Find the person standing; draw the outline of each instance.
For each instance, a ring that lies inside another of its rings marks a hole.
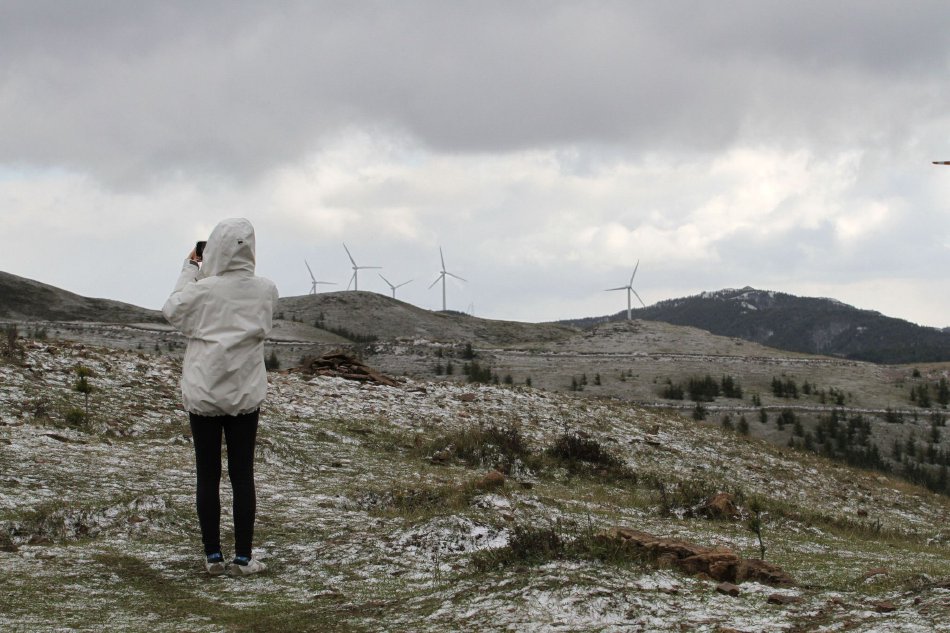
[[[205,555],[205,567],[209,574],[247,575],[265,571],[265,565],[251,556],[256,509],[254,458],[260,407],[266,395],[267,381],[264,359],[264,341],[272,326],[273,313],[279,297],[273,281],[255,275],[255,233],[250,221],[240,218],[223,220],[213,230],[202,253],[192,251],[184,263],[180,277],[162,310],[166,320],[189,339],[183,365],[181,387],[184,406],[189,415],[196,457],[196,504]],[[221,440],[223,433],[227,447],[228,472],[233,492],[234,560],[226,569],[220,541],[220,516]]]

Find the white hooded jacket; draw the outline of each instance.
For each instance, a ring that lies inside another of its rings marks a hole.
[[[266,396],[267,382],[264,360],[264,341],[272,326],[272,316],[279,295],[273,281],[255,276],[255,239],[253,226],[245,219],[222,220],[214,229],[205,247],[201,269],[187,259],[173,291],[162,310],[167,320],[188,338],[181,383],[184,406],[187,411],[204,416],[239,415],[257,410]]]

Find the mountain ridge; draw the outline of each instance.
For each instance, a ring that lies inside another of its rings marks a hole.
[[[950,360],[950,332],[911,323],[905,320],[886,316],[877,311],[860,309],[833,298],[802,297],[778,291],[760,290],[747,286],[743,288],[703,292],[692,296],[665,300],[649,306],[632,310],[633,318],[701,328],[717,335],[734,337],[789,351],[826,355],[885,364],[902,364],[920,362],[938,362]],[[586,329],[600,323],[626,319],[626,310],[609,316],[558,321],[565,324]]]

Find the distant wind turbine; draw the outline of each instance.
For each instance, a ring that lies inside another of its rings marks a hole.
[[[444,258],[441,247],[439,249],[442,268],[440,273],[436,280],[428,287],[430,289],[441,280],[442,284],[442,310],[446,312],[446,287],[445,280],[446,276],[451,276],[461,281],[465,282],[466,280],[446,270],[445,265]]]
[[[348,284],[347,289],[349,289],[351,285],[354,291],[358,290],[358,270],[363,269],[380,269],[383,267],[375,266],[358,266],[344,243],[343,246],[352,264],[353,274]]]
[[[312,280],[312,284],[311,289],[309,294],[314,295],[317,293],[317,285],[322,284],[335,285],[334,282],[320,281],[316,280],[313,273],[311,268],[305,258],[305,264],[307,268]]]
[[[385,277],[378,273],[379,277],[385,282],[389,285],[392,291],[392,296],[395,300],[395,293],[396,289],[405,285],[411,282],[412,280],[407,281],[399,284],[398,285],[394,285],[385,278]]]
[[[627,319],[632,321],[631,306],[631,293],[637,297],[643,307],[646,307],[643,301],[633,288],[632,283],[637,271],[639,263],[639,260],[638,260],[630,280],[626,286],[608,289],[604,291],[627,290],[627,301],[628,305],[627,310]]]

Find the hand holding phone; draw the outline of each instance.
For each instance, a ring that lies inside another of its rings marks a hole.
[[[198,241],[196,244],[195,249],[193,250],[191,259],[198,262],[201,262],[203,257],[203,252],[206,245],[208,241]]]

